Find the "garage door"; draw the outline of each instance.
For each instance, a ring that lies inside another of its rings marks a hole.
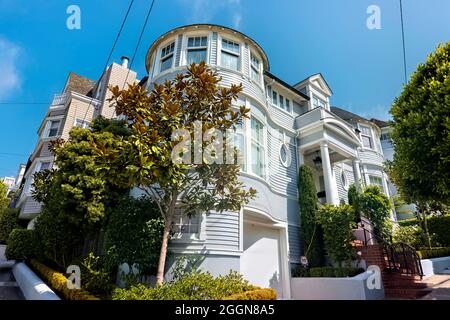
[[[244,223],[243,234],[243,247],[244,251],[241,257],[241,272],[245,278],[252,284],[263,287],[269,287],[277,290],[278,296],[282,297],[280,253],[280,234],[278,229],[258,225],[254,225],[250,223]]]

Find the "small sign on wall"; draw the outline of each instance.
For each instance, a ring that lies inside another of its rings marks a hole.
[[[305,267],[308,266],[308,260],[306,256],[301,256],[300,261],[300,263],[303,264],[301,265]]]

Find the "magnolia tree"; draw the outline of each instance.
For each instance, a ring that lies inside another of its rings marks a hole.
[[[136,84],[130,85],[126,91],[116,86],[111,88],[113,101],[117,114],[127,118],[132,134],[121,142],[119,150],[102,149],[98,159],[105,159],[101,171],[107,175],[120,166],[120,176],[116,181],[132,186],[136,186],[154,199],[164,220],[164,231],[157,273],[157,284],[162,285],[168,244],[176,210],[181,209],[184,215],[193,216],[199,213],[213,210],[218,212],[237,211],[257,194],[253,189],[246,190],[238,178],[240,167],[237,161],[237,150],[230,145],[230,134],[236,126],[242,123],[243,118],[248,117],[249,110],[244,107],[233,108],[232,103],[241,91],[243,86],[233,85],[229,88],[219,87],[220,78],[203,63],[191,65],[185,74],[178,74],[175,79],[156,86],[151,92]],[[223,138],[224,134],[228,139]]]

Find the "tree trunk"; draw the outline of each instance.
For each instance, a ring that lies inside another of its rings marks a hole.
[[[427,239],[429,249],[433,248],[432,247],[431,240],[431,236],[430,236],[428,227],[427,218],[426,214],[424,212],[423,220],[423,224],[425,232]]]
[[[156,284],[159,286],[163,284],[164,273],[165,269],[165,265],[167,253],[168,242],[170,234],[171,221],[165,221],[165,225],[164,230],[162,241],[160,254],[157,272],[156,280]]]

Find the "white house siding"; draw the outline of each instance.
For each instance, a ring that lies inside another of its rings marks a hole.
[[[333,168],[334,173],[337,187],[338,190],[339,200],[341,200],[348,204],[348,187],[355,182],[354,177],[354,173],[352,168],[350,164],[344,163],[337,163]],[[344,187],[344,184],[342,180],[341,173],[344,170],[347,181],[347,187]]]
[[[295,264],[301,263],[300,262],[300,258],[302,250],[300,239],[300,226],[296,225],[289,224],[288,227],[289,249],[289,259],[290,263]]]
[[[216,65],[217,63],[217,56],[218,44],[218,36],[217,32],[213,32],[212,35],[210,46],[210,64],[212,65]]]
[[[205,247],[208,249],[219,249],[232,250],[239,251],[239,214],[231,212],[226,213],[210,213],[206,215],[206,230]]]
[[[20,214],[20,218],[23,219],[31,219],[33,218],[41,211],[42,205],[31,197],[32,196],[27,196],[21,208]]]
[[[181,55],[182,44],[183,40],[183,36],[181,35],[180,34],[177,38],[176,50],[175,57],[175,66],[178,67],[180,65]]]

